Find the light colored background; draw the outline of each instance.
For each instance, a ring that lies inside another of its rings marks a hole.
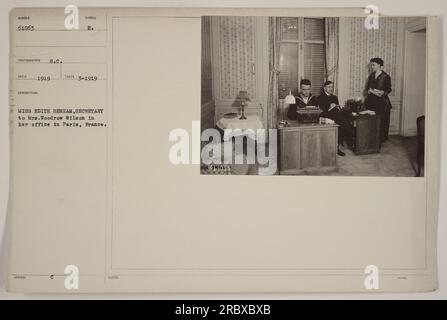
[[[15,295],[4,293],[6,266],[5,240],[9,234],[4,230],[8,192],[8,170],[9,166],[8,151],[9,146],[8,135],[8,34],[8,19],[7,15],[11,7],[30,6],[64,6],[68,4],[75,4],[81,6],[163,6],[182,7],[186,6],[201,7],[223,6],[228,7],[247,6],[256,7],[327,7],[331,6],[346,7],[363,7],[369,4],[376,4],[384,14],[405,15],[444,15],[447,10],[447,6],[444,2],[431,0],[429,6],[426,2],[410,7],[403,1],[392,1],[394,2],[378,1],[372,3],[357,1],[340,1],[336,3],[328,1],[302,1],[298,4],[294,1],[253,1],[249,2],[235,1],[207,1],[172,1],[168,2],[150,1],[70,1],[70,3],[62,1],[43,1],[39,2],[23,1],[3,1],[0,6],[1,10],[3,27],[1,31],[3,45],[1,49],[1,70],[2,102],[0,110],[0,234],[2,241],[0,256],[0,299],[17,298],[54,298],[54,295]],[[83,297],[102,298],[107,297],[118,298],[198,298],[202,299],[215,298],[251,298],[276,299],[333,298],[337,299],[356,298],[364,299],[369,298],[389,298],[393,299],[402,298],[447,298],[447,281],[444,270],[447,270],[446,259],[446,233],[445,215],[446,201],[441,198],[439,222],[439,288],[438,292],[419,294],[389,294],[333,295],[277,294],[273,295],[233,294],[217,295],[193,294],[189,295],[181,294],[123,295],[64,295],[60,298],[73,298]],[[445,172],[441,172],[441,181],[445,181]],[[443,194],[445,182],[441,185],[441,194]],[[442,159],[445,159],[445,150],[442,150]],[[443,115],[443,123],[445,123],[445,115]]]

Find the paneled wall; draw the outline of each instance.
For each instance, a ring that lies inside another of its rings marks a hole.
[[[364,27],[365,18],[340,18],[340,54],[339,77],[339,90],[340,102],[344,103],[348,98],[362,96],[363,92],[369,72],[368,68],[369,60],[374,57],[380,57],[385,61],[384,69],[391,77],[393,90],[389,96],[393,107],[391,113],[390,130],[390,134],[398,134],[400,125],[400,117],[402,101],[402,85],[403,79],[402,75],[403,61],[404,18],[395,18],[381,17],[379,20],[379,30],[369,30]]]
[[[211,17],[202,17],[202,49],[201,72],[201,127],[202,131],[207,128],[213,128],[214,126],[215,107],[214,105],[212,89],[212,61],[211,38]]]

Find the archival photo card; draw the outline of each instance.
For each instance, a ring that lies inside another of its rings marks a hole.
[[[399,292],[431,291],[437,289],[437,218],[439,198],[441,83],[440,18],[366,14],[363,8],[280,9],[132,8],[68,8],[16,8],[10,12],[10,156],[11,168],[8,213],[10,220],[10,252],[8,263],[8,290],[15,292],[173,292],[194,293]]]

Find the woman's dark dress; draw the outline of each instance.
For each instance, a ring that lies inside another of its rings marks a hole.
[[[366,94],[369,88],[374,89],[383,90],[384,92],[381,98],[371,93],[366,96],[365,103],[366,108],[374,111],[381,116],[381,142],[388,140],[388,136],[390,121],[390,111],[392,107],[390,100],[388,96],[392,90],[391,85],[391,79],[389,75],[383,71],[376,79],[374,72],[370,74],[367,81]]]

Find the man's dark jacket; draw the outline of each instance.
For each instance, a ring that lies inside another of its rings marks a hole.
[[[339,105],[339,101],[337,96],[336,95],[332,95],[328,96],[324,91],[317,99],[317,103],[320,108],[323,112],[322,111],[321,117],[323,117],[333,119],[334,117],[334,113],[338,112],[337,108],[334,108],[329,111],[330,105],[333,103],[337,105],[338,106]]]

